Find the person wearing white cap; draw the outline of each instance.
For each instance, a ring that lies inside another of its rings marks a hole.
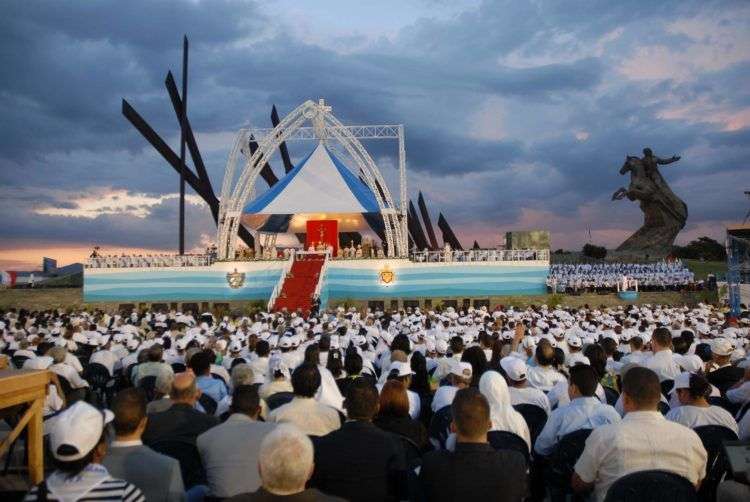
[[[136,486],[120,479],[112,478],[102,463],[107,451],[105,426],[113,420],[113,415],[109,410],[101,411],[87,403],[79,401],[57,416],[50,435],[50,446],[56,469],[46,480],[32,488],[26,496],[24,501],[51,500],[75,501],[84,499],[89,500],[141,502],[146,499]]]
[[[527,366],[525,362],[519,358],[511,356],[507,356],[500,360],[500,366],[506,377],[509,388],[510,399],[513,406],[521,404],[529,404],[537,406],[541,408],[549,415],[551,409],[549,401],[544,392],[528,385],[527,378]]]
[[[114,371],[121,369],[120,360],[110,349],[110,335],[105,335],[99,338],[100,344],[99,349],[92,353],[89,360],[89,364],[98,363],[105,367],[109,373],[110,377],[114,376]]]
[[[274,379],[269,377],[269,362],[270,346],[267,340],[258,340],[255,345],[255,349],[253,354],[251,354],[249,364],[253,370],[257,382],[261,382]]]
[[[411,383],[411,379],[414,373],[409,362],[394,360],[391,364],[389,370],[387,380],[395,379],[400,381],[404,384],[409,402],[409,417],[415,420],[419,418],[421,411],[421,403],[420,396],[415,392],[409,389]],[[377,386],[379,392],[381,392],[384,385],[379,383]]]
[[[723,408],[709,404],[707,399],[711,392],[711,385],[703,374],[692,374],[684,372],[676,377],[673,391],[679,400],[680,406],[672,409],[666,414],[667,419],[681,424],[693,429],[700,426],[711,425],[717,425],[725,427],[731,430],[736,434],[738,433],[737,423],[729,412]]]
[[[455,395],[458,390],[468,387],[471,383],[473,370],[471,364],[464,362],[454,360],[450,370],[448,377],[450,384],[439,387],[435,393],[431,406],[433,411],[435,412],[451,404]]]
[[[60,377],[65,378],[70,385],[72,389],[84,389],[89,387],[89,383],[81,377],[76,370],[65,362],[65,359],[68,352],[64,347],[57,346],[51,348],[47,354],[53,359],[53,364],[48,369],[56,374]]]
[[[580,337],[574,334],[572,334],[567,337],[567,343],[568,351],[565,357],[565,365],[569,367],[574,365],[576,361],[580,361],[580,357],[582,357],[582,351],[583,343]]]
[[[265,381],[259,389],[259,395],[261,399],[266,400],[274,394],[282,392],[293,392],[291,381],[291,375],[285,363],[277,353],[270,358],[268,365],[268,374]]]
[[[534,450],[539,454],[545,456],[550,454],[561,438],[570,433],[583,429],[594,429],[603,425],[616,423],[620,421],[620,416],[612,406],[602,403],[595,395],[598,384],[597,374],[591,366],[583,365],[576,365],[570,369],[570,381],[568,385],[569,404],[558,408],[553,411],[534,445]]]
[[[718,338],[713,340],[711,344],[712,362],[708,369],[707,378],[709,382],[717,387],[723,394],[738,382],[743,379],[745,371],[741,368],[731,365],[731,356],[734,349],[731,341],[726,338]]]

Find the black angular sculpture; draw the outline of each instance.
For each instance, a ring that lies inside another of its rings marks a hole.
[[[418,194],[418,204],[424,225],[430,241],[430,246],[432,250],[437,250],[438,248],[437,240],[435,234],[427,208],[426,204],[421,191]]]

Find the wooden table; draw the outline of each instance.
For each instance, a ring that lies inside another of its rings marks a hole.
[[[28,454],[28,466],[31,482],[36,485],[43,480],[44,474],[43,443],[43,407],[50,379],[50,371],[42,370],[0,370],[0,410],[7,410],[12,407],[25,404],[30,405],[18,423],[8,436],[0,444],[0,456],[4,453],[22,432],[25,427],[27,428]]]

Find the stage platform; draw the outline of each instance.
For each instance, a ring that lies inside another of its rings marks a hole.
[[[322,304],[334,304],[339,300],[365,300],[407,298],[485,298],[493,296],[545,294],[549,264],[547,260],[492,261],[466,262],[416,262],[404,259],[357,259],[351,260],[328,260],[324,268],[320,292]],[[291,262],[284,260],[217,262],[207,266],[112,268],[87,268],[84,273],[83,300],[88,303],[103,302],[250,301],[268,301]]]

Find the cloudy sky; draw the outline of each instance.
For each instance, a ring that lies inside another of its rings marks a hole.
[[[750,204],[742,191],[750,189],[750,6],[749,2],[667,1],[382,0],[375,2],[288,0],[259,2],[214,0],[42,1],[5,1],[0,23],[0,268],[25,268],[47,254],[65,263],[83,258],[95,243],[107,250],[175,250],[177,243],[177,177],[120,114],[120,101],[124,96],[177,151],[180,133],[163,84],[167,69],[180,70],[181,35],[187,32],[191,43],[189,115],[217,192],[235,132],[244,125],[269,126],[272,103],[283,115],[305,100],[324,97],[337,117],[347,124],[404,123],[411,195],[422,189],[434,214],[442,210],[465,244],[495,245],[507,229],[550,229],[554,248],[579,249],[591,233],[595,243],[614,247],[641,224],[641,213],[632,201],[610,201],[611,193],[628,181],[617,173],[626,154],[636,154],[649,145],[660,156],[682,155],[682,160],[661,170],[675,192],[688,204],[690,215],[680,243],[704,234],[721,239],[724,226],[741,220]],[[216,239],[209,211],[195,195],[188,199],[188,247],[196,248]],[[395,145],[367,143],[387,180],[395,180]],[[289,145],[295,160],[309,152],[309,142]],[[278,158],[272,163],[278,175],[284,172]]]

